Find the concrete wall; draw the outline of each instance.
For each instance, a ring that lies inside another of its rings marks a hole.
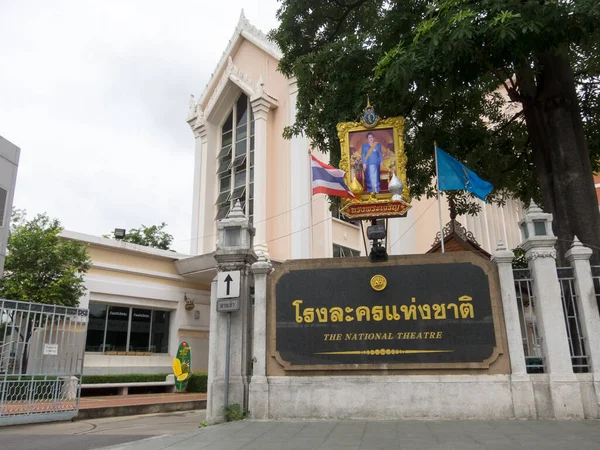
[[[0,136],[0,188],[7,190],[7,196],[5,205],[0,205],[0,208],[4,207],[3,215],[0,219],[0,277],[2,277],[6,255],[6,249],[10,226],[10,222],[18,168],[20,153],[20,149],[9,141]]]
[[[576,240],[565,257],[574,269],[580,327],[587,357],[586,373],[579,373],[580,367],[574,369],[565,326],[565,316],[556,268],[554,245],[557,239],[551,235],[533,235],[533,222],[544,219],[550,231],[551,215],[544,213],[532,203],[526,211],[524,222],[531,229],[529,239],[523,244],[533,279],[533,290],[537,299],[536,316],[541,340],[547,343],[543,348],[544,374],[527,374],[512,264],[514,256],[503,243],[499,244],[491,262],[485,262],[489,279],[498,279],[497,285],[490,283],[493,321],[496,334],[506,332],[495,341],[500,348],[499,368],[481,366],[431,367],[406,364],[358,364],[310,366],[286,363],[277,351],[277,338],[286,334],[275,334],[275,306],[281,303],[275,296],[275,286],[280,276],[299,268],[324,269],[332,267],[326,260],[303,260],[287,262],[270,275],[269,282],[257,276],[255,286],[256,293],[255,322],[268,324],[255,332],[254,360],[258,362],[250,386],[250,410],[256,419],[459,419],[600,419],[600,391],[598,382],[600,371],[600,317],[589,262],[592,252]],[[421,255],[393,257],[377,266],[409,264],[442,263],[453,258],[469,259],[476,258],[471,252],[461,254]],[[336,261],[336,268],[360,267],[360,259]]]

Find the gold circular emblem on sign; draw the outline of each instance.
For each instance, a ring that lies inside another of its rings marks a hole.
[[[371,278],[370,283],[372,288],[376,291],[380,291],[384,290],[387,285],[387,281],[385,277],[382,275],[375,275]]]

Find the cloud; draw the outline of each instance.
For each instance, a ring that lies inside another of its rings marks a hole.
[[[194,139],[185,121],[190,93],[200,95],[234,31],[242,7],[252,23],[265,32],[276,26],[276,0],[214,2],[202,1],[178,1],[167,4],[161,1],[52,1],[8,0],[0,3],[0,53],[2,57],[0,76],[0,134],[22,149],[15,199],[15,206],[27,209],[29,215],[44,211],[59,219],[67,229],[98,235],[109,232],[116,227],[130,228],[167,222],[169,232],[175,236],[175,250],[190,252]]]

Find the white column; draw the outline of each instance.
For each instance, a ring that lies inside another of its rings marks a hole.
[[[527,374],[520,321],[514,281],[512,262],[515,254],[507,250],[503,242],[499,241],[497,249],[492,258],[498,269],[508,346],[511,364],[511,387],[513,402],[513,406],[515,418],[524,418],[533,419],[537,418],[533,389],[529,375]]]
[[[600,375],[600,318],[589,260],[592,254],[592,250],[584,246],[576,237],[572,247],[565,255],[567,260],[573,268],[575,280],[575,286],[577,297],[577,305],[579,312],[579,317],[586,346],[586,352],[590,366],[592,372]]]
[[[483,220],[485,232],[485,236],[483,237],[481,242],[484,247],[487,243],[487,247],[490,253],[492,252],[492,247],[491,243],[489,225],[487,211],[487,204],[483,201],[481,201],[482,205],[481,205],[483,212]]]
[[[207,381],[207,406],[206,419],[211,423],[222,422],[223,416],[222,380],[219,386],[216,384],[219,377],[217,361],[221,361],[222,357],[219,346],[219,342],[220,334],[218,328],[218,314],[216,310],[217,286],[216,276],[211,285],[210,319],[209,338],[209,352]],[[217,393],[221,393],[220,398],[217,398]]]
[[[271,263],[262,256],[258,261],[253,264],[251,269],[254,276],[254,306],[253,329],[253,368],[249,391],[249,409],[254,419],[265,419],[269,418],[269,392],[268,381],[266,375],[266,362],[267,358],[266,341],[267,287],[267,278],[273,268]]]
[[[263,255],[268,257],[268,250],[266,229],[267,225],[267,127],[267,123],[270,106],[269,102],[261,96],[251,101],[255,124],[255,147],[254,151],[255,155],[254,174],[254,220],[256,232],[254,239],[254,248],[257,255]]]
[[[291,233],[291,259],[311,258],[312,248],[310,222],[312,215],[312,205],[311,172],[308,139],[303,135],[292,137],[290,141],[290,198],[291,220],[290,225]],[[294,124],[296,120],[297,83],[295,79],[290,81],[289,114],[289,123]]]
[[[521,245],[526,252],[526,256],[533,279],[533,287],[536,303],[536,315],[539,327],[545,364],[550,381],[550,392],[555,419],[575,419],[584,417],[580,388],[576,378],[573,372],[559,282],[556,267],[556,252],[554,248],[557,237],[546,235],[530,237]]]
[[[596,396],[596,404],[600,406],[600,316],[594,288],[592,274],[589,260],[592,254],[592,250],[583,246],[576,236],[572,246],[565,256],[567,260],[573,268],[574,271],[577,306],[579,313],[579,317],[585,344],[585,348],[593,379],[594,388]]]
[[[194,170],[192,217],[190,247],[190,255],[203,254],[203,239],[198,239],[205,235],[204,224],[206,197],[206,183],[204,171],[206,171],[206,156],[208,144],[206,122],[203,110],[199,106],[192,95],[190,100],[187,119],[186,120],[194,135],[195,141]]]
[[[196,157],[196,163],[194,185],[194,211],[198,213],[193,219],[196,224],[193,232],[191,245],[192,255],[198,254],[199,255],[204,254],[206,249],[204,236],[212,234],[205,226],[206,221],[205,217],[207,213],[207,202],[211,207],[213,204],[207,197],[207,182],[206,171],[208,166],[207,162],[208,146],[208,135],[206,125],[202,125],[198,130],[199,136],[200,150]],[[198,174],[198,180],[196,183],[196,169]],[[209,209],[209,214],[213,214],[212,209]],[[207,251],[212,251],[212,247],[211,249]]]

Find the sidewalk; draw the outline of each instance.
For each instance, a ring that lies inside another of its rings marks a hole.
[[[442,449],[465,450],[499,450],[522,449],[567,450],[600,449],[600,422],[591,420],[585,421],[516,421],[387,421],[375,422],[353,421],[242,421],[208,427],[182,435],[154,438],[112,447],[109,450],[192,450],[199,449],[208,450],[376,450],[438,450]]]

